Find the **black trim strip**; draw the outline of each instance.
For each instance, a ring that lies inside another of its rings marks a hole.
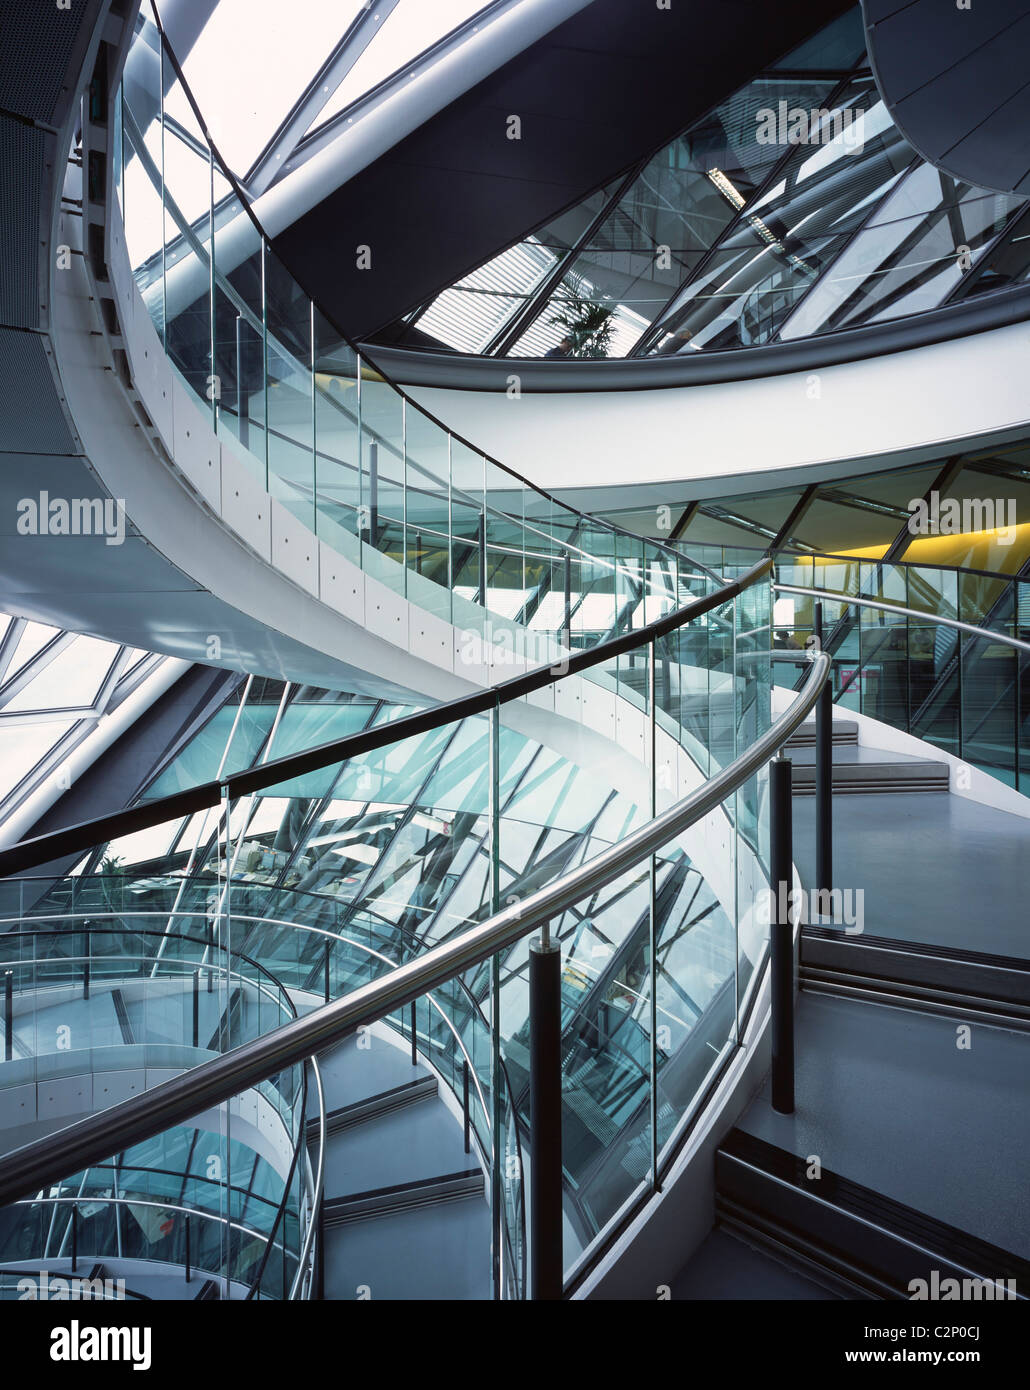
[[[800,947],[800,966],[803,973],[807,969],[875,978],[887,984],[910,985],[974,997],[988,1004],[999,1003],[1030,1007],[1030,961],[935,945],[868,936],[848,937],[830,929],[813,925],[802,928]]]

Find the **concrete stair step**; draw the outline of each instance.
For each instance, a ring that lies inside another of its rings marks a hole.
[[[811,1264],[850,1284],[858,1297],[904,1299],[911,1296],[911,1280],[920,1279],[937,1286],[949,1279],[986,1281],[991,1287],[978,1296],[991,1299],[1026,1298],[1030,1282],[1030,1262],[959,1229],[822,1167],[817,1182],[811,1175],[811,1162],[736,1127],[729,1133],[716,1154],[716,1212],[722,1222],[772,1247],[803,1256]]]
[[[950,779],[949,768],[946,763],[901,753],[844,743],[833,747],[832,788],[836,793],[930,792],[948,793]],[[790,750],[794,794],[801,796],[814,794],[816,769],[814,745],[803,744]]]
[[[833,746],[858,745],[858,726],[856,721],[840,719],[833,721]],[[815,746],[816,726],[814,720],[806,720],[795,732],[786,744],[786,749],[796,749]]]

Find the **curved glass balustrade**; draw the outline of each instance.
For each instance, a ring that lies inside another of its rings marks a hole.
[[[919,612],[947,618],[1025,641],[1030,640],[1030,580],[948,567],[818,556],[778,562],[776,575],[781,584],[860,596],[916,611],[905,615],[823,598],[825,644],[833,659],[834,701],[920,738],[1025,793],[1030,792],[1030,654],[1001,641],[918,619]],[[778,595],[776,631],[789,631],[800,645],[813,628],[815,600],[800,594]]]
[[[661,544],[642,540],[563,505],[457,437],[407,398],[351,347],[277,259],[222,169],[161,36],[151,22],[142,19],[128,58],[118,106],[117,183],[130,262],[141,294],[169,359],[223,440],[228,440],[262,486],[319,538],[394,591],[467,633],[470,649],[461,659],[476,665],[475,636],[518,643],[516,654],[530,666],[644,623],[680,605],[683,595],[709,593],[713,579]]]
[[[153,918],[103,911],[0,922],[0,982],[3,988],[3,1040],[0,1067],[0,1104],[24,1133],[52,1125],[51,1105],[69,1114],[68,1087],[78,1096],[71,1113],[101,1109],[168,1076],[280,1027],[297,1015],[284,984],[247,954],[222,947],[213,922],[186,923],[166,917],[157,931]],[[67,1271],[63,1261],[147,1262],[132,1275],[138,1286],[155,1277],[167,1293],[188,1266],[199,1277],[225,1280],[231,1296],[284,1298],[309,1286],[312,1270],[304,1249],[315,1200],[306,1142],[307,1083],[303,1066],[293,1066],[260,1083],[226,1111],[206,1115],[193,1127],[177,1127],[0,1213],[0,1264],[38,1260],[37,1270]],[[114,896],[108,883],[103,906]]]
[[[29,915],[64,910],[182,921],[195,932],[210,923],[310,1003],[340,997],[412,960],[603,851],[727,766],[770,727],[770,586],[752,581],[706,601],[706,611],[636,642],[630,634],[603,651],[582,654],[564,676],[542,671],[536,692],[499,688],[484,698],[484,713],[429,711],[378,720],[354,705],[343,721],[357,731],[295,771],[296,759],[264,763],[269,750],[259,738],[248,738],[250,770],[223,772],[208,810],[160,821],[162,802],[143,808],[155,823],[150,829],[97,847],[83,873],[5,884]],[[750,1007],[768,939],[760,908],[769,855],[763,772],[742,785],[719,811],[616,882],[558,915],[550,927],[562,944],[564,977],[563,1055],[569,1135],[565,1167],[568,1271],[589,1260],[621,1211],[644,1192],[698,1105],[707,1080],[733,1050]],[[493,1188],[494,1225],[503,1255],[494,1286],[507,1297],[522,1288],[522,1175],[530,1123],[527,1084],[527,942],[522,942],[415,1003],[417,1049],[457,1096],[468,1078],[472,1129]],[[282,697],[263,688],[267,709],[234,710],[233,726],[265,727]],[[409,1038],[413,1019],[407,1008],[388,1021]]]

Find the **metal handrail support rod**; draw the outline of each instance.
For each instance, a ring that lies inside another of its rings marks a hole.
[[[530,1298],[535,1301],[558,1301],[562,1298],[564,1279],[563,1258],[562,1049],[561,944],[545,932],[529,944],[530,1095],[530,1143],[531,1165],[530,1211]]]
[[[832,682],[829,678],[820,693],[816,708],[816,727],[815,732],[816,754],[815,785],[816,807],[816,888],[829,891],[832,887],[832,797],[833,753],[832,737],[833,701]],[[822,601],[815,604],[815,637],[821,650],[824,631]]]
[[[793,884],[792,859],[792,763],[779,754],[770,764],[770,868],[772,903],[770,915],[771,1033],[771,1101],[773,1110],[790,1115],[794,1110],[795,1039],[794,1032],[795,954],[791,905],[791,892]]]
[[[791,705],[747,751],[681,801],[562,878],[350,994],[151,1089],[9,1153],[0,1160],[0,1205],[5,1205],[66,1177],[226,1100],[271,1075],[320,1052],[508,948],[574,904],[614,880],[721,805],[780,749],[813,709],[830,669],[830,658],[821,652],[813,656],[809,677]]]
[[[1030,642],[993,629],[982,628],[975,625],[929,612],[870,598],[833,591],[782,584],[775,581],[772,585],[774,592],[793,594],[871,608],[949,627],[965,634],[982,639],[987,638],[1023,651],[1030,653]]]

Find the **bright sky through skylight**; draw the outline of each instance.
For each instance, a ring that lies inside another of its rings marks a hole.
[[[363,6],[363,0],[220,0],[183,65],[186,78],[222,155],[238,176],[243,176],[258,157],[282,121]],[[436,9],[436,0],[425,8]]]
[[[326,105],[319,113],[314,125],[320,125],[433,45],[453,29],[464,23],[486,7],[487,0],[399,0],[397,6]]]
[[[366,7],[376,22],[376,4],[358,0],[219,0],[182,67],[222,156],[241,179],[256,162],[294,105],[360,12]],[[326,93],[326,104],[313,120],[318,126],[486,7],[490,0],[400,0],[393,10],[383,13],[381,26],[337,89]]]

